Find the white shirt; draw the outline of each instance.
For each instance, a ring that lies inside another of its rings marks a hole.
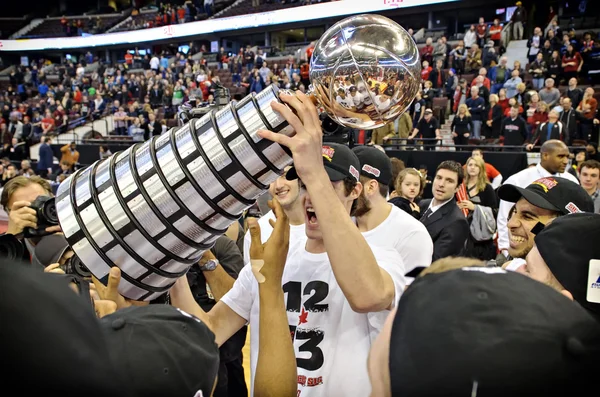
[[[526,264],[526,263],[525,259],[520,258],[516,258],[512,260],[511,261],[506,267],[505,270],[510,271],[516,271],[522,266]]]
[[[407,273],[418,267],[428,267],[431,263],[433,252],[433,243],[430,235],[426,228],[420,221],[394,205],[388,204],[392,208],[388,217],[380,224],[376,227],[362,234],[370,246],[377,246],[395,249],[400,255]]]
[[[297,245],[304,246],[306,239],[305,224],[300,225],[290,225],[290,236],[288,254],[295,250]],[[261,240],[263,244],[268,240],[273,230],[268,220],[275,220],[276,218],[273,211],[269,211],[260,218],[259,218],[258,222],[261,232]],[[243,254],[244,258],[244,263],[247,264],[250,262],[250,250],[251,240],[250,233],[248,230],[244,237],[244,250]]]
[[[367,359],[372,343],[380,331],[390,311],[386,310],[374,313],[356,313],[350,306],[335,278],[327,253],[317,254],[308,253],[303,246],[297,246],[294,252],[290,252],[284,271],[282,281],[290,330],[294,335],[294,347],[298,368],[298,396],[305,397],[367,396],[371,393],[367,371]],[[258,285],[252,273],[250,266],[246,265],[240,273],[231,290],[222,298],[222,302],[250,323],[251,395],[253,397],[253,385],[257,362],[259,341],[259,302]],[[395,250],[372,247],[378,265],[389,273],[395,284],[395,304],[405,288],[404,269],[401,258]]]
[[[544,177],[555,176],[567,179],[576,183],[580,184],[576,177],[567,172],[563,173],[551,174],[538,163],[535,167],[527,168],[513,175],[506,180],[503,184],[509,184],[524,188],[526,187],[536,180]],[[499,250],[508,250],[509,246],[509,238],[507,224],[507,218],[510,210],[514,204],[501,200],[500,201],[499,210],[497,219],[498,237],[498,246]]]
[[[150,65],[151,69],[158,69],[160,64],[160,61],[158,57],[154,56],[155,57],[152,57],[150,61]]]
[[[347,97],[342,98],[340,95],[336,96],[336,101],[342,106],[347,109],[351,109],[354,105],[354,102],[352,98],[345,96]]]
[[[430,203],[429,204],[428,210],[430,210],[430,214],[427,216],[431,216],[434,213],[439,209],[449,202],[455,197],[453,195],[451,198],[440,204],[434,206],[433,204],[435,199],[431,199]]]

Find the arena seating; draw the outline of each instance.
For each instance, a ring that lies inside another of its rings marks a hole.
[[[22,28],[28,23],[27,19],[23,18],[0,18],[0,39],[7,39],[11,35],[17,31]]]
[[[81,16],[81,18],[70,18],[69,23],[74,19],[80,19],[83,24],[83,31],[87,33],[102,33],[117,23],[124,18],[123,14],[111,14],[113,15],[93,16],[95,15],[85,16]],[[47,19],[39,25],[23,36],[24,38],[41,37],[66,37],[67,35],[59,17],[58,19]]]
[[[228,9],[223,13],[218,16],[219,18],[224,17],[229,17],[241,15],[258,13],[270,11],[274,11],[280,9],[300,6],[302,5],[300,2],[283,4],[279,3],[264,3],[257,6],[252,6],[252,0],[245,0],[240,3]]]

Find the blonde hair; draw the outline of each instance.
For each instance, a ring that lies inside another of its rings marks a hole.
[[[420,278],[428,274],[436,274],[443,273],[448,271],[460,269],[466,267],[482,267],[486,266],[485,262],[475,258],[459,257],[448,257],[437,260],[429,266],[423,269],[419,275]]]
[[[480,172],[477,178],[476,186],[479,193],[484,191],[488,182],[487,175],[485,168],[485,164],[484,160],[480,157],[470,157],[465,164],[467,167],[470,161],[474,161],[478,167]],[[465,180],[468,181],[468,176]]]
[[[414,168],[404,168],[398,175],[395,182],[395,189],[398,196],[401,196],[401,187],[404,180],[407,175],[413,175],[419,178],[420,184],[419,192],[417,196],[418,197],[422,196],[426,183],[426,179],[424,175],[419,171]]]
[[[460,110],[463,109],[465,110],[465,116],[470,117],[471,117],[471,115],[466,104],[460,104],[457,110],[457,115],[460,114]]]
[[[498,95],[494,94],[491,94],[489,97],[489,102],[493,102],[497,103],[499,102],[499,98]]]
[[[543,111],[543,112],[548,113],[550,109],[549,110],[549,106],[546,102],[540,101],[542,102],[538,102],[537,105],[538,106],[542,107]]]
[[[527,88],[525,87],[527,86],[523,83],[519,83],[517,86],[518,91],[519,90]]]

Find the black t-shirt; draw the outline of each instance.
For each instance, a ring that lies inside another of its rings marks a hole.
[[[215,244],[211,250],[225,271],[236,280],[239,273],[244,265],[242,255],[234,241],[225,236],[221,236],[216,240]],[[207,286],[207,281],[198,265],[192,266],[187,275],[191,290],[195,300],[205,312],[210,311],[216,303],[216,301]],[[220,349],[221,361],[225,363],[232,361],[240,357],[242,348],[245,343],[246,328],[244,327],[235,334],[222,345]]]
[[[416,128],[418,129],[418,135],[423,138],[436,138],[436,130],[440,127],[436,118],[432,116],[428,122],[423,118],[419,121]]]

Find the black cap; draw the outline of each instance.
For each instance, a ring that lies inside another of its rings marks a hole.
[[[374,147],[366,146],[357,146],[352,149],[360,161],[360,174],[370,179],[374,179],[383,184],[387,185],[391,182],[392,176],[392,170],[391,161],[389,157],[378,149]]]
[[[498,191],[498,195],[502,200],[515,203],[522,197],[531,204],[537,207],[558,212],[564,215],[580,212],[594,212],[594,205],[592,200],[588,193],[579,185],[565,178],[551,176],[538,179],[525,188],[509,184],[501,186]]]
[[[588,213],[579,213],[557,218],[542,230],[535,238],[537,248],[549,269],[561,285],[573,295],[574,300],[600,320],[600,303],[590,302],[586,299],[588,288],[594,288],[593,283],[598,284],[600,279],[600,273],[591,275],[593,279],[589,280],[590,274],[590,260],[600,260],[600,245],[598,241],[600,234],[600,214]]]
[[[119,373],[112,364],[109,354],[109,349],[89,300],[84,300],[70,289],[66,277],[44,273],[39,269],[24,263],[2,259],[0,263],[0,317],[2,321],[0,336],[2,356],[7,364],[3,369],[3,387],[7,390],[19,390],[18,395],[95,396],[132,396]]]
[[[123,309],[101,319],[101,326],[104,331],[114,365],[126,379],[137,396],[193,396],[198,395],[211,396],[219,366],[219,353],[214,334],[200,320],[169,305],[150,305]]]
[[[68,243],[63,234],[53,234],[42,237],[35,247],[34,254],[32,257],[34,262],[44,267],[46,267],[53,263],[57,263],[65,252],[69,247]]]
[[[600,365],[600,324],[583,309],[563,295],[544,284],[514,272],[508,272],[500,268],[464,268],[417,278],[402,295],[393,323],[390,342],[390,374],[392,396],[426,396],[461,397],[473,395],[486,397],[572,395],[574,391],[597,390],[597,370]]]
[[[335,143],[326,143],[322,148],[323,164],[331,182],[341,181],[347,177],[355,179],[358,183],[359,179],[360,162],[355,153],[347,146]],[[297,172],[293,166],[286,174],[286,179],[291,180],[298,179]]]

